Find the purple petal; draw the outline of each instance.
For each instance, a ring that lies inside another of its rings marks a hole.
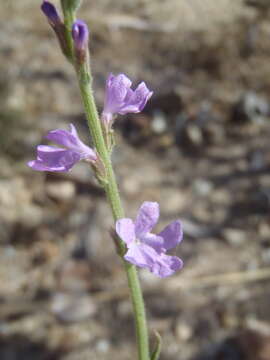
[[[136,238],[135,235],[135,228],[134,224],[132,220],[128,218],[123,218],[121,219],[116,221],[116,232],[121,239],[129,246],[132,242],[134,242]]]
[[[179,220],[178,220],[171,223],[167,226],[158,234],[162,239],[163,237],[163,248],[167,250],[176,247],[181,241],[183,237],[183,232],[181,224]]]
[[[65,146],[67,148],[73,148],[78,146],[78,135],[77,137],[75,136],[70,132],[66,130],[58,129],[50,131],[45,138],[56,143],[56,144]]]
[[[110,102],[114,105],[118,106],[118,104],[122,102],[126,96],[127,90],[131,84],[130,80],[124,75],[122,73],[114,78],[111,84],[109,89],[110,93]]]
[[[143,82],[138,85],[138,86],[134,92],[130,89],[127,93],[125,100],[125,104],[119,113],[121,114],[132,113],[130,112],[136,113],[141,112],[150,98],[154,92],[150,92],[145,83]]]
[[[151,268],[151,272],[155,275],[159,277],[164,278],[172,275],[183,267],[183,263],[181,259],[175,256],[171,256],[164,254],[162,254],[157,260]]]
[[[112,82],[111,84],[111,88],[114,87],[115,89],[122,88],[123,94],[124,92],[126,96],[126,94],[127,90],[131,87],[132,83],[131,81],[126,75],[122,74],[118,74],[118,75],[114,77]],[[123,100],[123,99],[122,95],[119,99]],[[125,92],[123,91],[125,88]]]
[[[89,32],[87,24],[81,20],[77,20],[73,25],[72,30],[72,35],[74,42],[75,48],[79,50],[83,50],[87,48],[88,46],[89,36]]]
[[[140,208],[135,222],[135,232],[137,237],[139,238],[144,234],[145,234],[151,230],[156,224],[158,220],[159,216],[159,204],[156,202],[144,202]]]
[[[149,91],[149,90],[144,82],[142,82],[137,88],[135,91],[136,97],[139,103],[139,111],[142,111],[146,104],[153,94],[153,91]]]
[[[72,135],[73,135],[77,142],[77,148],[74,148],[74,150],[76,150],[81,153],[81,158],[88,159],[92,161],[96,161],[97,159],[97,155],[95,151],[88,146],[83,143],[80,139],[78,135],[77,131],[74,125],[71,122],[70,127],[70,131]]]
[[[131,86],[131,82],[124,74],[120,74],[114,77],[111,73],[107,81],[106,98],[105,102],[104,111],[106,113],[117,113],[119,109],[122,105],[128,90]]]
[[[124,257],[126,261],[127,261],[135,265],[143,268],[147,268],[150,270],[153,266],[158,255],[153,248],[144,244],[138,244],[134,242],[130,244],[130,245],[127,252]]]
[[[155,249],[156,252],[159,253],[163,252],[164,248],[163,245],[164,241],[163,238],[154,234],[149,233],[145,233],[147,234],[142,235],[139,240],[143,243]]]
[[[88,159],[92,161],[96,161],[97,157],[96,153],[89,147],[86,145],[80,140],[75,127],[73,124],[70,124],[70,132],[65,130],[59,129],[54,130],[49,132],[46,138],[51,141],[55,142],[56,144],[65,146],[65,147],[78,153],[79,154],[81,159]]]
[[[80,141],[77,130],[76,130],[75,126],[71,123],[69,124],[70,128],[70,132],[76,139]]]
[[[52,169],[64,167],[66,171],[70,169],[74,164],[80,160],[80,155],[77,153],[71,150],[67,150],[54,147],[50,146],[40,145],[37,148],[37,160],[41,161],[42,163],[53,171]]]
[[[61,172],[67,172],[68,170],[64,167],[49,167],[44,164],[41,160],[32,160],[34,161],[30,161],[26,164],[34,170],[39,171],[44,171]]]
[[[41,9],[44,14],[45,14],[49,21],[52,25],[56,25],[59,23],[61,23],[61,20],[56,9],[54,5],[48,1],[44,0],[41,6]]]

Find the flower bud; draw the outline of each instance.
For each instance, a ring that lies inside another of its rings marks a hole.
[[[89,33],[88,26],[82,21],[81,20],[77,20],[73,25],[72,30],[72,35],[74,43],[74,49],[76,58],[79,64],[83,64],[86,60],[88,55],[88,49]]]
[[[50,2],[46,0],[44,0],[41,6],[41,9],[47,18],[50,25],[54,31],[57,37],[62,51],[64,55],[68,58],[69,58],[69,48],[66,40],[65,31],[65,26],[55,6]]]
[[[58,13],[54,5],[48,1],[46,0],[44,0],[41,6],[41,9],[47,18],[51,26],[54,28],[61,24],[62,24],[62,22]]]

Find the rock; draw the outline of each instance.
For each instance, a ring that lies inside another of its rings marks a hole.
[[[268,101],[264,98],[260,96],[253,92],[247,92],[239,99],[233,107],[232,110],[231,120],[235,123],[247,123],[251,122],[260,123],[264,122],[270,113],[270,107]]]
[[[177,337],[180,341],[186,342],[190,340],[192,338],[193,334],[193,330],[190,325],[184,322],[180,319],[176,326],[175,331],[175,333]]]
[[[46,186],[46,191],[48,195],[52,198],[56,200],[63,201],[68,201],[72,200],[76,193],[76,189],[74,183],[70,181],[59,181],[55,182],[49,182]]]
[[[96,305],[87,294],[80,293],[74,294],[76,293],[62,292],[58,292],[53,295],[51,302],[51,310],[54,315],[61,321],[66,323],[70,323],[77,322],[85,320],[96,313],[97,309]]]
[[[179,113],[183,110],[183,104],[181,96],[178,92],[174,91],[169,91],[166,93],[154,96],[149,103],[146,109],[148,112],[153,113],[157,109],[163,113],[167,115],[175,115]]]
[[[1,238],[2,242],[11,237],[14,232],[15,226],[25,229],[34,229],[42,223],[43,219],[43,212],[42,208],[32,203],[32,193],[27,187],[25,181],[19,177],[15,177],[8,180],[0,180],[0,225],[3,230],[3,234]],[[16,236],[16,241],[18,241],[20,237]]]
[[[164,188],[161,194],[162,212],[164,214],[177,214],[177,215],[185,208],[188,201],[188,194],[185,192],[181,192],[180,190],[173,188]]]
[[[209,195],[209,194],[213,189],[213,184],[210,182],[206,180],[202,179],[198,179],[194,181],[193,186],[194,189],[197,194],[201,196],[205,196]]]
[[[247,239],[246,238],[246,234],[244,231],[237,229],[232,228],[228,228],[223,231],[223,235],[224,237],[231,245],[236,246],[240,246],[244,244]]]
[[[96,348],[97,352],[102,353],[108,353],[108,352],[110,349],[111,345],[109,341],[105,339],[99,339],[96,344]]]
[[[248,155],[249,169],[252,171],[259,171],[266,167],[266,161],[265,156],[262,150],[258,149],[254,149],[256,150],[250,152]]]
[[[224,137],[224,130],[222,124],[217,116],[213,111],[211,103],[206,102],[202,102],[198,108],[189,110],[189,112],[183,112],[179,114],[176,118],[175,133],[175,140],[178,145],[182,148],[186,148],[190,150],[200,150],[204,146],[215,143],[219,143]]]
[[[77,292],[83,292],[89,290],[91,285],[91,273],[89,265],[86,261],[80,260],[67,260],[58,268],[56,272],[56,276],[58,287],[61,291],[67,292],[67,291],[79,293]]]
[[[60,253],[60,250],[58,244],[53,241],[46,238],[44,239],[41,240],[43,241],[38,241],[33,247],[33,263],[36,264],[41,265],[39,264],[50,262],[58,257]]]
[[[264,12],[270,9],[270,4],[268,0],[245,0],[245,4],[248,6],[255,7],[256,9],[264,11]]]
[[[165,132],[167,128],[167,124],[166,120],[165,115],[163,112],[159,111],[155,111],[153,117],[153,121],[152,119],[151,126],[152,130],[154,133],[159,135]]]

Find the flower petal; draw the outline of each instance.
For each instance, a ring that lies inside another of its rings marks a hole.
[[[142,111],[150,97],[152,96],[153,92],[150,92],[145,83],[143,82],[138,85],[138,86],[134,92],[130,88],[125,98],[125,104],[119,112],[121,114],[125,114],[133,112],[133,113],[137,113],[141,111]]]
[[[107,81],[106,99],[105,101],[104,112],[107,113],[117,113],[123,104],[124,100],[126,96],[127,92],[131,85],[131,81],[123,74],[120,74],[116,76],[113,76],[112,73]]]
[[[123,218],[116,221],[116,232],[119,237],[129,246],[136,238],[135,235],[135,228],[134,224],[132,220],[128,218]]]
[[[37,148],[37,160],[43,162],[45,166],[47,166],[52,169],[61,167],[65,167],[65,171],[69,170],[72,166],[81,159],[80,155],[78,153],[71,150],[67,150],[50,146],[40,145]],[[49,170],[52,171],[56,171],[54,170]]]
[[[159,253],[163,252],[163,245],[164,241],[163,238],[157,235],[151,233],[147,233],[143,235],[142,235],[139,240],[143,243],[153,248],[154,248],[155,251]]]
[[[30,161],[26,164],[34,170],[39,171],[45,171],[62,172],[66,172],[69,170],[64,167],[49,167],[45,165],[42,161],[38,160],[32,160],[34,161]]]
[[[156,224],[158,220],[159,216],[159,204],[156,202],[144,202],[140,208],[135,222],[135,232],[137,237],[139,238],[144,234],[145,234],[151,230]]]
[[[173,275],[176,271],[181,269],[183,266],[183,261],[179,258],[175,256],[170,256],[165,254],[161,254],[150,270],[153,274],[159,277],[164,278]]]
[[[147,245],[143,244],[137,244],[136,242],[132,242],[129,247],[127,252],[124,256],[125,260],[135,265],[143,268],[147,268],[150,270],[153,266],[158,256],[154,249]]]
[[[74,46],[76,50],[82,51],[86,51],[87,47],[88,47],[89,35],[89,31],[88,27],[84,21],[80,20],[76,20],[73,25],[72,28],[72,35],[74,42]]]
[[[183,237],[183,232],[181,224],[179,220],[178,220],[171,223],[167,226],[158,234],[162,239],[163,237],[163,248],[167,250],[176,247],[181,241]]]
[[[59,129],[54,130],[49,132],[47,136],[46,137],[47,139],[56,143],[59,145],[64,145],[67,149],[72,150],[80,154],[81,159],[88,159],[96,162],[97,156],[93,149],[92,149],[86,145],[81,141],[79,137],[76,129],[74,125],[70,123],[70,132],[65,130]]]
[[[59,145],[65,146],[67,148],[73,148],[78,146],[78,138],[73,135],[73,134],[66,130],[60,129],[50,131],[45,138],[53,142],[54,142]]]
[[[111,85],[115,77],[111,72],[107,78],[106,83],[106,92],[109,91]]]

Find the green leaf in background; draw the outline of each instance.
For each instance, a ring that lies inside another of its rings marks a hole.
[[[156,342],[156,346],[154,350],[151,355],[151,360],[158,360],[161,352],[162,342],[162,340],[160,334],[156,331],[155,330],[155,335],[157,343]]]

